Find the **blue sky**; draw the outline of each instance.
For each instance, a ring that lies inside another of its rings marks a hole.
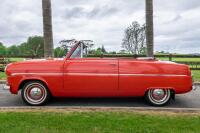
[[[79,0],[52,0],[53,21],[54,41],[55,46],[59,46],[58,42],[63,39],[69,39],[73,38],[80,39],[91,39],[99,46],[104,45],[106,49],[110,51],[117,50],[117,51],[121,49],[121,44],[124,34],[124,29],[131,24],[132,21],[137,21],[141,24],[145,23],[145,5],[144,0]],[[163,50],[171,52],[184,53],[200,53],[200,0],[154,0],[154,16],[155,38],[155,51],[159,51]],[[25,41],[28,36],[38,35],[42,35],[42,19],[41,0],[14,0],[16,1],[1,0],[0,9],[0,42],[4,43],[8,46],[12,44],[19,44]]]

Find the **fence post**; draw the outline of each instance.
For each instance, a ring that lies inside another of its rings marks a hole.
[[[172,54],[169,54],[169,61],[172,61]]]
[[[137,54],[134,54],[134,58],[137,58]]]

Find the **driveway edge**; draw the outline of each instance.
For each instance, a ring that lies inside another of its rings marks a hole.
[[[17,107],[12,106],[14,107],[0,107],[0,112],[3,111],[21,111],[19,112],[28,111],[32,112],[37,111],[51,111],[55,112],[60,111],[119,111],[124,112],[145,111],[160,112],[164,112],[181,113],[200,113],[200,108],[165,108],[147,107],[89,107],[91,106],[85,107],[87,106],[81,107],[70,107],[58,106],[48,107],[50,106],[42,107],[31,107],[27,106]]]
[[[200,86],[200,82],[194,82],[193,85]]]

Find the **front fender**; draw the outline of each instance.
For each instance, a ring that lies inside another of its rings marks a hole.
[[[28,76],[22,75],[18,75],[14,76],[10,76],[7,78],[8,82],[8,84],[10,87],[10,92],[13,94],[18,94],[18,91],[22,88],[20,88],[22,84],[26,82],[26,81],[30,81],[35,80],[40,81],[44,83],[48,86],[48,82],[41,76],[35,76],[31,75],[31,76],[26,75]]]

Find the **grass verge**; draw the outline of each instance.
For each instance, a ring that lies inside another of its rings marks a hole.
[[[2,79],[6,79],[6,75],[5,72],[0,72],[0,81]]]
[[[120,132],[127,133],[131,132],[136,133],[194,133],[198,133],[200,128],[200,115],[189,116],[185,115],[177,115],[157,114],[150,114],[131,112],[114,112],[108,111],[106,112],[91,111],[87,112],[29,112],[0,112],[0,131],[8,133],[22,133],[26,132],[33,133],[37,132],[54,133],[66,132],[67,133],[80,133],[78,132],[85,133],[122,133]]]
[[[195,81],[200,81],[200,70],[193,70],[192,72],[194,80]]]

